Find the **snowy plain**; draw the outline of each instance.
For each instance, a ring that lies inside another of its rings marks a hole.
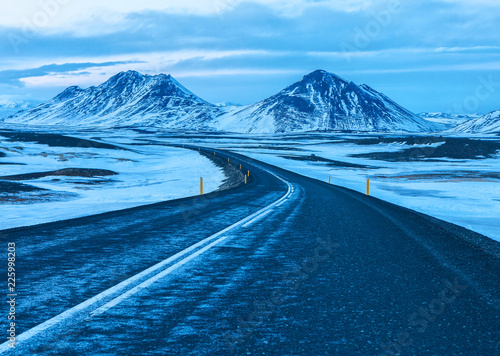
[[[196,152],[163,145],[148,144],[142,141],[140,146],[132,139],[111,134],[110,140],[115,141],[128,150],[115,150],[96,148],[70,147],[52,147],[31,142],[9,141],[0,136],[0,151],[7,153],[6,157],[0,158],[0,162],[18,163],[23,165],[0,165],[0,176],[5,176],[58,170],[66,168],[82,168],[110,170],[119,174],[108,177],[97,177],[93,178],[81,177],[53,176],[23,181],[21,183],[59,193],[64,199],[51,199],[44,201],[12,203],[0,202],[0,229],[6,229],[80,217],[196,195],[200,195],[200,177],[204,177],[204,192],[216,191],[225,179],[222,169],[214,165],[210,160]],[[74,133],[72,137],[84,137]]]

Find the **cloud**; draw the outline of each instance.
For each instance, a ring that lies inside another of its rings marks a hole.
[[[430,48],[426,47],[396,48],[390,48],[375,50],[356,50],[355,46],[353,51],[346,50],[342,51],[324,51],[326,52],[317,51],[307,52],[308,55],[313,56],[331,58],[346,58],[350,59],[355,58],[365,58],[385,56],[386,57],[393,57],[405,55],[434,55],[467,53],[476,54],[482,54],[484,58],[490,54],[497,58],[500,48],[500,46],[472,46],[470,47],[444,47]]]
[[[178,15],[183,14],[206,16],[216,16],[230,11],[243,3],[263,5],[268,7],[277,13],[289,16],[298,16],[304,11],[310,8],[325,7],[341,12],[350,12],[364,10],[384,2],[385,0],[249,0],[152,0],[133,1],[113,0],[88,0],[84,1],[70,0],[23,0],[23,6],[10,2],[3,3],[0,15],[0,25],[7,27],[21,28],[28,23],[42,30],[49,31],[56,28],[77,32],[81,24],[92,24],[97,19],[105,19],[107,24],[117,23],[125,19],[128,14],[147,12],[153,12]]]
[[[81,72],[83,69],[98,68],[100,69],[104,67],[120,65],[126,65],[138,63],[142,63],[139,61],[118,61],[116,62],[90,63],[76,63],[54,64],[46,65],[36,68],[17,70],[6,70],[0,71],[0,80],[3,84],[7,84],[20,87],[24,86],[26,79],[34,77],[41,77],[55,75],[69,75],[73,77],[81,75],[85,75],[86,72]]]
[[[500,36],[497,29],[500,18],[500,1],[437,0],[401,1],[400,8],[386,17],[391,0],[155,0],[129,1],[25,0],[21,6],[6,2],[0,15],[0,92],[13,90],[46,97],[69,85],[97,85],[119,71],[133,69],[147,74],[168,73],[185,80],[192,90],[214,101],[250,102],[258,95],[271,94],[308,72],[320,68],[352,77],[362,83],[366,77],[377,83],[398,81],[398,88],[411,86],[403,83],[403,77],[413,87],[426,88],[447,84],[436,79],[445,77],[448,83],[452,74],[458,77],[461,72],[474,80],[477,72],[496,71],[500,60]],[[8,39],[19,35],[24,40],[15,46]],[[41,7],[41,3],[50,4],[59,1],[60,6],[49,9]],[[398,89],[395,94],[413,96],[412,92]],[[432,99],[422,94],[421,103]],[[358,36],[366,36],[361,46]]]
[[[495,62],[487,62],[464,64],[458,64],[452,65],[446,64],[427,66],[410,66],[406,68],[371,69],[362,70],[346,71],[346,73],[353,74],[389,74],[412,73],[435,72],[441,73],[450,72],[464,72],[468,71],[479,72],[485,72],[500,71],[500,60]]]

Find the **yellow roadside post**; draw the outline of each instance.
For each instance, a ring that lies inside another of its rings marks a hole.
[[[365,194],[370,195],[370,179],[367,179],[367,193]]]
[[[331,176],[329,176],[329,184],[331,184]]]
[[[203,178],[200,178],[200,195],[203,195]]]
[[[245,174],[245,184],[247,184],[247,176]]]

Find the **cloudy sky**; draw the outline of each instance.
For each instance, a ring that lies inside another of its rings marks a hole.
[[[437,111],[461,113],[486,113],[500,108],[500,1],[496,0],[252,0],[85,0],[23,0],[19,2],[3,2],[0,17],[0,98],[49,99],[68,86],[75,85],[86,87],[99,84],[120,71],[134,69],[146,74],[169,73],[196,94],[211,102],[225,101],[246,104],[268,97],[315,69],[324,69],[360,84],[365,83],[384,93],[412,111]]]

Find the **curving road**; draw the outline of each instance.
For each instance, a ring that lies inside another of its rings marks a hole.
[[[0,352],[16,355],[223,355],[227,354],[284,355],[492,355],[500,353],[500,244],[465,229],[350,190],[311,179],[226,151],[218,151],[216,155],[251,173],[249,183],[226,191],[83,218],[19,229],[0,231],[3,242],[16,241],[17,267],[16,330],[19,344],[12,350],[6,342],[0,346]]]

